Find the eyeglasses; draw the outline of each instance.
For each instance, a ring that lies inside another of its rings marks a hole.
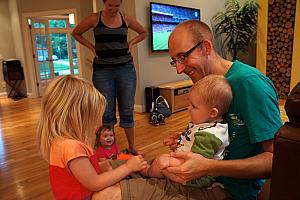
[[[193,47],[189,50],[179,56],[177,56],[179,57],[174,59],[172,58],[171,57],[172,61],[170,63],[171,66],[176,67],[176,62],[179,62],[180,64],[184,64],[185,59],[189,56],[190,53],[203,43],[203,40],[199,42]]]

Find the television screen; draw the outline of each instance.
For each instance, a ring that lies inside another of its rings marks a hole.
[[[179,6],[165,4],[150,2],[150,14],[152,46],[152,51],[164,51],[168,50],[168,40],[169,36],[176,25],[183,21],[187,20],[192,19],[200,20],[200,10],[198,9]]]

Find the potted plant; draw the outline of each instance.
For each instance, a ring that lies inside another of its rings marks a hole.
[[[255,39],[256,32],[257,26],[257,12],[259,7],[258,3],[254,0],[248,0],[242,4],[239,0],[227,0],[225,3],[225,12],[218,12],[212,19],[212,24],[214,27],[215,33],[222,36],[222,42],[225,48],[229,51],[232,56],[232,59],[235,60],[237,59],[239,51],[246,52],[248,47]]]

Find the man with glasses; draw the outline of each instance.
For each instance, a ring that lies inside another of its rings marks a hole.
[[[230,143],[226,151],[224,160],[217,160],[205,158],[199,154],[190,152],[172,152],[171,156],[184,160],[183,164],[177,167],[170,167],[166,169],[165,174],[172,180],[180,183],[184,183],[205,176],[218,176],[218,182],[222,183],[222,187],[218,183],[209,188],[198,188],[185,186],[173,182],[168,179],[155,179],[157,178],[145,179],[141,178],[122,180],[120,184],[106,189],[96,194],[99,199],[160,199],[164,200],[175,199],[226,200],[230,199],[227,192],[231,194],[233,199],[238,200],[248,200],[257,199],[257,194],[264,182],[261,178],[269,178],[271,173],[273,152],[273,139],[276,132],[282,125],[277,99],[277,93],[271,81],[256,69],[238,61],[234,62],[221,58],[215,50],[212,33],[210,29],[205,23],[195,20],[190,20],[181,23],[174,29],[169,38],[169,51],[172,60],[170,64],[176,68],[178,74],[184,73],[190,77],[194,83],[206,76],[210,74],[224,75],[231,86],[233,95],[233,100],[228,112],[225,117],[228,124],[230,137]],[[164,140],[165,145],[169,145],[172,150],[177,147],[177,135]],[[222,189],[223,185],[226,190]]]
[[[273,152],[273,139],[276,132],[282,125],[277,98],[277,92],[271,81],[264,75],[256,69],[239,61],[230,61],[223,58],[215,51],[214,46],[213,34],[210,29],[205,23],[195,20],[189,20],[180,24],[174,29],[169,38],[169,51],[172,61],[169,63],[176,68],[178,74],[184,73],[190,77],[194,83],[206,76],[210,74],[215,74],[224,75],[231,85],[233,94],[233,100],[228,113],[226,114],[225,118],[229,125],[230,143],[225,154],[224,160],[218,160],[208,159],[196,153],[177,152],[170,154],[174,157],[186,160],[181,166],[168,168],[168,172],[178,176],[174,181],[181,182],[186,182],[204,176],[219,176],[218,181],[222,183],[227,191],[231,194],[234,199],[242,200],[255,199],[264,182],[263,178],[269,178],[271,173]],[[171,149],[176,148],[177,135],[164,140],[165,145],[169,145]]]

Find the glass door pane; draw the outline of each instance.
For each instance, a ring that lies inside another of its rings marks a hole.
[[[54,65],[54,70],[55,76],[57,76],[71,74],[70,65],[70,60],[68,54],[68,45],[67,34],[65,33],[51,33],[50,36],[51,43],[52,49],[52,58]]]
[[[49,20],[49,28],[65,28],[67,27],[66,20],[61,20],[55,19],[57,20]]]
[[[51,78],[51,72],[49,60],[49,53],[48,49],[47,38],[44,30],[41,30],[45,28],[45,23],[36,22],[35,24],[34,22],[34,27],[39,29],[39,33],[35,33],[35,46],[37,55],[37,62],[39,67],[40,79],[42,79],[42,80]]]
[[[74,74],[77,75],[79,74],[78,67],[77,51],[76,48],[76,41],[72,36],[71,38],[72,54],[72,58],[74,70]]]
[[[40,95],[42,96],[46,87],[53,78],[59,76],[70,74],[79,75],[79,69],[77,57],[76,43],[75,39],[71,37],[72,28],[74,24],[74,14],[71,13],[70,15],[66,14],[55,15],[51,16],[41,16],[28,19],[28,23],[31,30],[32,42],[34,51],[37,81],[38,90]]]

